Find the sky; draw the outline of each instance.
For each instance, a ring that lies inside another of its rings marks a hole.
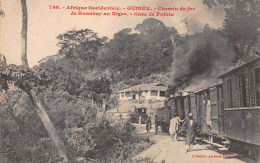
[[[223,8],[219,6],[210,9],[202,3],[202,0],[27,0],[28,20],[28,40],[27,55],[30,68],[31,67],[37,64],[39,60],[45,57],[57,54],[59,48],[57,45],[57,36],[69,30],[74,29],[78,30],[88,28],[98,33],[100,37],[106,36],[112,39],[114,34],[125,28],[133,28],[138,24],[150,16],[112,16],[74,15],[70,15],[72,10],[60,9],[49,9],[50,5],[53,5],[67,8],[67,6],[96,6],[113,7],[117,6],[122,8],[126,8],[129,6],[148,6],[152,8],[165,7],[165,8],[178,7],[191,7],[196,9],[193,11],[171,11],[175,16],[154,16],[154,18],[162,21],[167,27],[175,27],[181,35],[187,33],[187,29],[182,21],[186,18],[194,24],[196,24],[196,30],[202,28],[205,24],[209,24],[211,28],[221,28],[222,26],[225,15]],[[20,0],[0,0],[1,6],[5,13],[5,17],[0,17],[0,52],[6,56],[8,64],[15,64],[20,65],[21,61],[20,57],[21,53],[21,39],[22,17],[22,12]],[[137,12],[141,13],[150,12],[152,11],[134,11],[122,10],[119,12],[133,13]],[[84,12],[94,12],[85,10],[84,10]],[[170,13],[166,11],[159,11],[162,12]],[[103,11],[94,11],[98,13]]]

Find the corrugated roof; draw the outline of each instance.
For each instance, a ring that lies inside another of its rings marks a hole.
[[[166,91],[167,88],[161,84],[155,83],[157,84],[142,84],[131,87],[120,91],[118,92],[130,92],[136,90],[136,91],[143,90],[155,90]]]
[[[201,82],[202,83],[196,85],[192,85],[184,89],[183,92],[199,92],[205,89],[207,89],[211,87],[215,86],[219,84],[222,84],[222,80],[218,79],[212,79],[210,80],[205,80]]]
[[[256,57],[256,58],[250,61],[235,68],[219,76],[218,78],[222,79],[223,77],[227,75],[236,71],[241,68],[249,65],[255,63],[253,62],[257,62],[260,61],[260,57]]]

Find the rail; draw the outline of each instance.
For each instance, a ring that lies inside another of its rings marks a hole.
[[[238,110],[253,110],[260,109],[260,106],[254,106],[250,107],[246,107],[232,108],[226,108],[223,110],[227,111]]]

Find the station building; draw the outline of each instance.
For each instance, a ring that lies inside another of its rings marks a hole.
[[[166,89],[167,89],[165,85],[156,83],[157,84],[142,84],[131,87],[123,90],[119,91],[119,98],[120,102],[129,101],[135,102],[138,103],[149,103],[163,101],[166,99]]]

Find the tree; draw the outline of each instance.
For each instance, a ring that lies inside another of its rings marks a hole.
[[[25,67],[29,67],[27,59],[27,24],[28,18],[27,11],[26,0],[21,0],[22,12],[22,24],[21,39],[22,37],[21,42],[21,55],[22,53],[21,57],[22,65],[27,66]]]
[[[136,25],[135,30],[137,30],[142,35],[146,37],[147,41],[149,40],[149,41],[154,43],[155,42],[159,42],[167,38],[169,38],[169,36],[174,35],[174,36],[177,35],[178,32],[177,31],[174,27],[168,28],[170,27],[166,27],[162,21],[152,18],[147,18],[149,19],[145,19],[142,23]]]
[[[71,95],[78,97],[84,97],[91,100],[94,105],[101,108],[105,111],[105,107],[110,103],[110,94],[113,92],[110,88],[111,82],[105,77],[101,76],[101,77],[95,76],[95,71],[88,67],[91,62],[95,61],[97,57],[99,51],[102,45],[102,43],[106,41],[106,37],[99,38],[96,33],[89,29],[82,30],[71,30],[63,34],[61,34],[57,37],[59,41],[58,44],[61,47],[57,56],[64,56],[57,59],[50,59],[40,64],[39,68],[47,68],[51,75],[54,80],[52,86],[52,90],[54,91],[58,89],[67,92]],[[87,77],[90,70],[91,70],[91,78]]]
[[[63,34],[58,35],[57,37],[58,41],[59,41],[57,45],[61,47],[58,53],[60,55],[64,55],[69,58],[74,57],[80,58],[87,61],[95,61],[100,47],[103,44],[101,43],[107,39],[103,38],[105,39],[101,39],[96,35],[98,34],[89,29],[85,29],[83,30],[70,30],[67,32]]]
[[[4,11],[0,8],[0,12],[0,16],[4,17],[5,15]],[[1,8],[1,0],[0,2],[0,6]]]
[[[0,10],[0,16],[4,17],[5,15],[4,11],[1,9]]]
[[[66,154],[66,150],[64,145],[63,143],[58,136],[54,127],[51,121],[43,104],[44,103],[42,97],[41,93],[46,89],[51,81],[49,75],[44,69],[32,70],[29,68],[24,66],[8,65],[3,65],[0,73],[1,83],[1,88],[7,91],[9,89],[8,84],[13,84],[28,95],[34,109],[41,120],[45,128],[54,144],[57,148],[58,154],[63,161],[66,162],[68,161]]]
[[[260,2],[246,1],[237,1],[231,8],[227,9],[226,10],[226,17],[224,23],[224,31],[227,36],[232,44],[233,42],[233,47],[234,51],[238,54],[237,59],[238,60],[245,60],[247,61],[255,55],[256,47],[256,45],[260,43],[259,41],[260,29],[260,11],[259,6],[260,8]]]
[[[89,80],[86,81],[86,86],[85,91],[81,93],[81,96],[83,96],[87,97],[91,99],[97,104],[98,104],[101,109],[103,115],[104,115],[108,108],[107,108],[109,104],[114,102],[115,99],[114,98],[110,98],[112,91],[110,87],[111,84],[109,80],[104,77],[103,77],[99,79]]]
[[[0,53],[0,65],[7,65],[6,59],[4,55]]]
[[[7,65],[5,56],[0,53],[0,72],[3,70],[6,65]],[[4,88],[7,88],[8,87],[8,83],[2,78],[0,78],[0,90]]]
[[[4,11],[1,9],[0,10],[0,16],[4,17],[5,15]]]
[[[22,29],[22,52],[21,54],[22,66],[10,65],[6,65],[2,64],[0,73],[1,83],[1,88],[7,91],[9,87],[8,86],[9,82],[19,88],[23,91],[28,95],[33,106],[37,114],[41,120],[45,128],[54,144],[57,148],[58,154],[64,162],[69,162],[66,153],[66,149],[63,143],[58,136],[54,127],[51,121],[43,104],[44,103],[41,94],[44,88],[46,88],[51,80],[47,72],[43,69],[38,69],[34,70],[30,69],[27,60],[27,13],[26,0],[21,0],[22,10],[23,14]]]
[[[156,19],[152,18],[148,18],[141,23],[136,25],[135,30],[139,33],[133,33],[131,28],[124,29],[115,34],[113,39],[112,39],[104,45],[103,50],[99,53],[98,62],[98,66],[102,69],[108,69],[112,71],[117,81],[128,80],[134,78],[138,80],[150,75],[154,73],[163,73],[167,71],[171,65],[173,59],[172,54],[173,47],[172,40],[170,36],[174,36],[174,38],[178,45],[180,37],[174,27],[167,27],[160,21]]]
[[[237,54],[236,58],[236,62],[243,61],[247,61],[253,57],[254,57],[256,53],[259,53],[260,49],[256,47],[260,42],[259,38],[260,36],[260,1],[254,0],[231,0],[227,1],[217,0],[203,0],[204,4],[205,4],[210,8],[217,5],[223,5],[225,8],[226,15],[223,26],[223,32],[232,44],[232,48]]]
[[[61,34],[57,36],[58,42],[58,46],[60,46],[60,49],[57,55],[46,58],[48,59],[43,59],[38,67],[48,69],[53,79],[52,90],[59,89],[67,92],[72,95],[79,96],[83,92],[92,92],[93,88],[101,90],[103,88],[97,87],[89,87],[89,84],[96,81],[99,77],[93,77],[95,74],[93,70],[94,65],[98,52],[106,38],[99,38],[96,33],[89,29],[82,30],[69,30],[68,32]],[[91,73],[91,77],[86,77],[89,76]],[[99,92],[96,93],[99,94]]]

